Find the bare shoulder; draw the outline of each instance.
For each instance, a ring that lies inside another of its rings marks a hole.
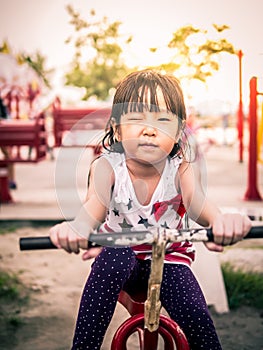
[[[93,161],[90,168],[89,181],[90,182],[95,182],[101,185],[105,185],[105,184],[109,185],[113,185],[114,181],[114,172],[112,167],[109,161],[104,157],[99,157]]]
[[[101,170],[105,169],[106,170],[112,171],[113,170],[111,165],[109,161],[108,161],[106,157],[100,156],[93,161],[91,165],[91,170],[96,168]]]
[[[189,162],[184,160],[179,166],[176,178],[176,185],[180,192],[182,191],[187,192],[192,191],[194,187],[200,183],[200,172],[194,163]]]

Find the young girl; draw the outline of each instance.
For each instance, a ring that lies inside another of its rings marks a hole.
[[[118,86],[114,98],[111,116],[107,126],[103,144],[107,150],[91,166],[86,200],[79,215],[71,222],[64,222],[53,227],[50,232],[51,239],[56,246],[70,252],[79,253],[80,248],[86,249],[89,233],[97,227],[102,232],[144,230],[151,227],[180,228],[185,209],[190,217],[199,224],[205,226],[212,226],[214,234],[214,243],[206,243],[208,249],[221,252],[225,245],[232,244],[242,239],[250,229],[249,219],[238,214],[228,215],[221,214],[218,208],[208,201],[202,187],[198,165],[193,159],[189,160],[183,143],[186,114],[182,91],[178,82],[173,76],[163,75],[151,70],[144,70],[129,74]],[[84,289],[76,326],[72,349],[100,349],[105,333],[113,315],[121,289],[130,292],[135,285],[147,284],[150,271],[151,246],[145,244],[128,248],[95,248],[84,251],[83,260],[95,257],[91,271]],[[191,349],[221,349],[219,341],[202,292],[190,268],[191,263],[194,259],[194,249],[190,242],[169,244],[166,251],[160,299],[162,304],[172,318],[180,325],[189,341]]]

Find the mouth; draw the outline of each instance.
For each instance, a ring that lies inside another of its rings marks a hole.
[[[143,143],[139,144],[139,147],[144,149],[148,149],[149,150],[158,148],[159,147],[155,144],[151,143]]]

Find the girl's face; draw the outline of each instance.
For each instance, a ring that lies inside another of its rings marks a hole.
[[[158,95],[158,103],[161,110],[160,112],[151,112],[147,111],[141,112],[132,112],[122,115],[117,133],[119,139],[122,143],[125,153],[128,158],[136,159],[142,162],[154,164],[164,160],[169,155],[173,148],[175,143],[177,143],[180,136],[178,117],[167,110],[162,93],[159,90]]]

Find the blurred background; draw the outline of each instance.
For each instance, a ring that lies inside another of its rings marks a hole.
[[[84,98],[91,103],[95,100],[109,100],[112,95],[112,90],[118,81],[128,70],[162,65],[162,69],[173,73],[181,79],[187,99],[187,106],[195,108],[198,114],[213,116],[236,112],[239,100],[239,60],[238,51],[242,50],[242,85],[244,108],[246,112],[249,98],[249,79],[253,76],[262,77],[263,63],[263,43],[259,31],[263,6],[262,2],[255,0],[231,1],[188,0],[183,2],[176,0],[164,0],[161,4],[150,1],[135,1],[124,3],[118,0],[107,1],[63,0],[52,1],[48,0],[0,0],[0,54],[8,54],[16,58],[19,64],[23,62],[30,65],[44,80],[41,85],[42,104],[46,104],[59,95],[64,104],[76,104]],[[0,77],[1,87],[9,77]],[[35,80],[32,89],[37,89]],[[0,62],[2,71],[5,65]]]
[[[61,139],[57,142],[56,122],[59,118],[53,109],[86,109],[95,108],[110,107],[116,84],[130,71],[151,67],[174,75],[179,78],[185,95],[188,117],[188,126],[193,130],[205,149],[213,145],[235,145],[239,147],[237,159],[243,162],[243,148],[248,145],[249,129],[250,80],[256,76],[256,92],[259,129],[253,137],[259,140],[250,153],[256,153],[262,163],[263,126],[261,93],[257,95],[257,91],[263,91],[263,42],[259,31],[263,9],[263,3],[256,0],[229,1],[189,0],[181,2],[177,0],[165,0],[160,4],[147,0],[143,2],[136,0],[124,4],[119,0],[106,1],[64,0],[0,0],[0,95],[8,118],[18,120],[34,120],[39,113],[45,112],[45,128],[48,133],[48,149],[61,145]],[[8,142],[1,142],[1,146],[8,147]],[[6,127],[4,124],[2,130],[7,135]],[[8,156],[4,148],[5,162]],[[18,156],[12,162],[21,161]],[[28,141],[27,146],[38,148],[35,144],[30,146]],[[59,122],[66,117],[64,113]],[[16,134],[18,129],[14,126]]]

